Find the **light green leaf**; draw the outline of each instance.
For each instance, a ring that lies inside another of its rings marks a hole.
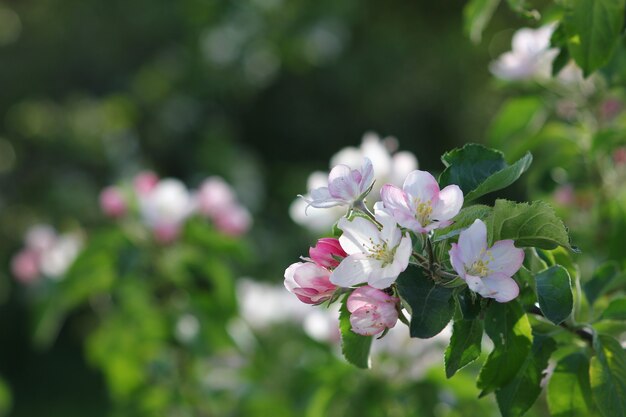
[[[500,389],[496,390],[496,396],[499,408],[503,417],[521,417],[533,404],[541,392],[541,388],[540,384],[543,377],[543,373],[547,366],[550,356],[556,348],[556,342],[548,337],[535,335],[531,352],[527,356],[514,379]]]
[[[355,333],[351,330],[350,317],[350,313],[347,308],[347,295],[341,303],[340,316],[340,328],[342,344],[342,352],[347,361],[360,368],[369,368],[370,364],[369,355],[373,336],[363,336]]]
[[[611,302],[602,314],[601,319],[616,320],[626,320],[626,298],[620,298],[611,301]]]
[[[512,301],[507,303],[493,303],[486,312],[485,323],[485,331],[494,344],[494,348],[488,357],[480,372],[477,383],[477,387],[482,390],[481,397],[503,386],[513,379],[524,362],[532,347],[532,338],[531,327],[527,316],[517,301]]]
[[[549,381],[547,389],[547,400],[549,409],[552,417],[589,417],[591,414],[592,407],[591,391],[589,379],[589,360],[586,355],[579,353],[575,353],[565,357],[559,361]]]
[[[454,223],[447,227],[440,229],[436,229],[433,236],[432,241],[437,242],[459,235],[462,230],[472,225],[475,220],[478,219],[484,220],[491,214],[492,208],[485,205],[474,205],[461,209],[458,215],[454,217]]]
[[[552,249],[561,246],[574,251],[578,250],[571,246],[568,233],[564,224],[556,215],[552,207],[541,201],[537,201],[530,204],[526,203],[518,203],[506,200],[496,200],[492,214],[487,220],[488,238],[491,246],[496,240],[513,239],[517,247],[536,247],[544,249]]]
[[[566,269],[559,265],[555,265],[537,274],[535,277],[537,296],[540,308],[543,313],[549,320],[558,325],[562,322],[571,314],[573,307],[573,299],[570,276]]]
[[[500,2],[500,0],[470,0],[463,9],[464,23],[464,31],[470,38],[472,42],[477,43],[481,41],[483,31],[491,19],[493,14]]]
[[[480,356],[481,350],[481,343],[483,332],[483,322],[479,319],[468,320],[461,319],[454,322],[450,343],[445,351],[444,358],[446,375],[449,379],[460,369],[472,362]]]
[[[517,97],[507,100],[501,107],[491,124],[487,133],[488,143],[492,145],[500,147],[509,144],[511,140],[517,139],[521,135],[527,136],[541,127],[545,120],[546,113],[544,109],[545,104],[543,100],[538,97],[532,96],[527,96],[523,97]]]
[[[604,335],[596,335],[593,343],[596,354],[591,360],[590,371],[590,383],[594,401],[602,416],[607,417],[626,417],[626,353],[618,341],[610,336]]]
[[[441,158],[446,168],[439,177],[439,181],[442,187],[451,184],[459,185],[464,194],[464,201],[469,202],[481,196],[507,187],[519,178],[528,168],[532,161],[532,155],[528,153],[512,165],[507,164],[501,152],[476,144],[468,144],[463,147],[446,153]]]
[[[402,273],[396,282],[398,291],[404,305],[411,314],[410,331],[411,337],[424,338],[429,338],[434,336],[441,332],[451,319],[454,313],[454,302],[452,295],[454,290],[435,285],[434,281],[423,273],[421,269],[417,268],[412,268]]]
[[[563,22],[565,31],[568,37],[567,42],[570,55],[583,70],[586,77],[609,62],[614,50],[620,39],[624,21],[624,12],[625,4],[624,0],[571,0]]]

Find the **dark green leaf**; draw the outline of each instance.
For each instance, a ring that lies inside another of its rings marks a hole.
[[[494,344],[494,348],[488,357],[480,372],[477,383],[478,388],[482,390],[481,397],[503,386],[513,379],[524,362],[532,347],[532,340],[531,327],[527,316],[517,301],[512,301],[507,303],[492,303],[486,313],[485,322],[485,330]]]
[[[483,332],[483,321],[479,319],[470,320],[462,319],[454,322],[450,343],[445,352],[444,356],[446,376],[450,378],[459,370],[479,357],[481,352],[481,343]]]
[[[573,306],[573,298],[570,277],[566,269],[559,265],[555,265],[535,275],[536,288],[539,305],[545,317],[555,324],[560,324],[571,314]]]
[[[454,290],[435,285],[434,281],[425,275],[420,268],[411,268],[403,273],[396,282],[399,294],[402,299],[405,306],[411,314],[410,333],[411,337],[424,338],[429,338],[434,336],[441,332],[451,319],[454,312],[454,302],[452,296]]]
[[[540,383],[543,378],[550,356],[556,348],[556,342],[549,337],[536,335],[534,338],[531,352],[526,358],[514,379],[504,386],[496,391],[496,396],[499,408],[503,417],[521,417],[535,402],[541,391]]]
[[[619,40],[623,26],[625,0],[570,0],[568,9],[563,22],[568,38],[568,46],[571,56],[583,70],[586,76],[608,63]]]
[[[513,239],[517,247],[536,247],[546,249],[555,249],[558,245],[574,251],[578,250],[570,245],[568,232],[562,221],[557,217],[552,207],[541,201],[537,201],[530,204],[526,203],[518,203],[506,200],[496,200],[492,214],[487,220],[489,245],[498,240]]]
[[[457,184],[464,194],[465,203],[481,196],[507,187],[520,177],[528,168],[533,159],[529,152],[522,158],[510,166],[506,162],[501,152],[476,144],[468,144],[463,147],[446,153],[441,158],[446,168],[439,177],[439,181],[442,187],[451,184]]]
[[[620,298],[611,301],[611,302],[602,314],[601,318],[611,320],[626,320],[626,298]]]
[[[591,391],[589,379],[589,360],[587,356],[581,353],[574,353],[560,360],[557,365],[550,379],[547,389],[547,400],[550,412],[553,417],[590,417],[592,408]]]
[[[459,235],[462,230],[472,225],[475,220],[479,219],[483,220],[487,218],[492,211],[491,207],[484,205],[474,205],[461,209],[458,215],[454,217],[454,223],[447,227],[435,231],[432,241],[437,242]]]
[[[342,352],[347,361],[360,368],[369,368],[370,364],[369,355],[373,336],[364,336],[356,334],[351,330],[350,313],[347,308],[346,302],[348,297],[346,296],[342,302],[340,312],[340,327],[342,343]]]
[[[607,262],[596,269],[590,280],[583,285],[583,289],[589,303],[591,305],[608,289],[620,271],[616,262]]]
[[[606,335],[596,335],[593,345],[596,355],[591,359],[590,372],[590,383],[595,403],[603,417],[622,417],[626,416],[626,353],[618,341],[611,337]]]
[[[467,320],[471,320],[477,318],[480,314],[482,310],[481,302],[482,298],[479,297],[468,288],[465,288],[464,290],[456,295],[456,299],[459,313],[460,313],[460,317]]]
[[[470,38],[472,42],[479,43],[481,39],[483,30],[488,24],[500,1],[501,0],[470,0],[464,8],[463,12],[464,20],[464,31]]]

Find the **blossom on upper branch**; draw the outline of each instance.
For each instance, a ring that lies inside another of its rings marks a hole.
[[[463,193],[457,185],[450,185],[441,190],[435,178],[429,173],[425,171],[415,170],[407,176],[402,189],[387,183],[381,190],[381,196],[384,207],[395,219],[399,225],[419,233],[427,233],[434,229],[448,226],[452,223],[451,219],[457,215],[463,204]]]
[[[338,239],[334,238],[322,238],[318,240],[317,244],[309,249],[309,257],[317,264],[326,268],[334,268],[338,266],[340,262],[337,258],[344,258],[348,256],[341,246]]]
[[[380,290],[367,286],[363,286],[358,288],[352,292],[348,298],[346,306],[351,315],[350,320],[352,331],[358,334],[366,336],[372,336],[377,334],[388,328],[394,327],[398,319],[398,312],[396,308],[399,299],[391,296]]]
[[[460,234],[458,244],[453,243],[449,253],[452,265],[461,278],[465,280],[470,289],[487,298],[493,298],[499,302],[507,302],[517,297],[519,293],[519,288],[515,280],[511,278],[520,268],[524,259],[524,251],[514,246],[513,240],[503,240],[495,242],[492,247],[487,248],[487,232],[485,224],[478,218],[471,226]]]
[[[310,194],[310,198],[307,202],[310,206],[318,208],[324,208],[336,206],[346,205],[350,206],[356,202],[361,201],[370,190],[374,180],[374,175],[371,161],[366,157],[361,168],[352,170],[349,166],[341,164],[334,167],[330,172],[328,176],[328,186],[313,189]]]
[[[523,28],[517,31],[514,35],[512,41],[512,50],[503,54],[495,61],[490,66],[490,71],[499,78],[506,80],[526,80],[534,78],[548,78],[551,72],[552,62],[558,53],[558,49],[550,48],[550,40],[555,28],[555,24],[550,24],[537,29]]]
[[[389,287],[407,267],[412,250],[412,243],[408,233],[403,236],[393,217],[383,210],[381,204],[377,203],[375,207],[376,219],[382,226],[382,230],[378,229],[377,225],[368,219],[358,216],[350,220],[343,218],[338,221],[338,228],[344,232],[339,239],[341,246],[348,255],[331,274],[330,281],[335,284],[344,287],[348,287],[367,282],[372,287],[382,289]]]

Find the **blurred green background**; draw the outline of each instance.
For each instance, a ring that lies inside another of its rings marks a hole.
[[[255,222],[250,234],[251,260],[233,267],[236,274],[281,285],[284,268],[303,254],[316,237],[291,221],[287,211],[295,196],[306,191],[306,178],[312,170],[327,170],[329,157],[344,146],[357,146],[366,130],[399,138],[400,149],[414,152],[422,169],[440,171],[439,154],[465,142],[480,142],[501,98],[487,69],[490,59],[509,47],[511,29],[522,21],[505,9],[490,26],[481,45],[472,45],[462,31],[462,2],[345,0],[308,2],[301,0],[178,1],[0,0],[0,280],[0,373],[11,391],[14,416],[67,416],[150,415],[115,407],[102,373],[86,361],[83,339],[92,330],[88,306],[72,311],[51,348],[34,350],[28,292],[13,281],[9,273],[10,257],[22,246],[22,235],[29,225],[43,221],[61,228],[81,225],[88,233],[107,224],[98,207],[99,190],[146,167],[165,177],[177,177],[195,188],[206,175],[221,175],[235,187],[242,202],[251,209]],[[472,415],[494,409],[490,399],[477,406],[471,378],[459,376],[453,388],[437,389],[442,383],[442,361],[434,363],[435,373],[424,381],[401,383],[377,374],[366,374],[341,363],[328,347],[306,338],[298,327],[258,336],[263,349],[248,359],[247,383],[257,388],[241,387],[238,406],[214,415],[408,415],[407,410],[420,416]],[[454,390],[466,407],[453,411],[437,401],[450,393]],[[343,395],[326,414],[322,411],[333,396]],[[182,411],[154,415],[193,415]],[[302,356],[310,355],[308,367],[301,364]]]

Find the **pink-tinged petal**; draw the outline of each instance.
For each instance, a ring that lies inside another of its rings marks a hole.
[[[493,298],[498,302],[502,303],[510,301],[517,297],[519,294],[519,287],[515,280],[505,274],[495,273],[482,279],[484,286],[487,288],[488,294],[480,294],[486,297]]]
[[[320,292],[324,292],[330,290],[334,290],[335,286],[329,282],[330,272],[326,269],[310,262],[306,262],[294,271],[294,275],[293,279],[297,283],[299,287],[306,288],[312,288]]]
[[[365,336],[373,336],[382,332],[385,328],[381,315],[374,306],[364,306],[352,313],[350,317],[351,330],[356,333]]]
[[[464,279],[471,290],[479,294],[484,297],[489,297],[489,289],[485,286],[481,277],[470,275],[466,275]]]
[[[523,250],[514,246],[514,240],[501,240],[503,241],[498,241],[483,255],[483,259],[488,263],[488,268],[492,271],[504,274],[510,277],[514,275],[519,270],[522,265],[525,255]]]
[[[361,179],[361,175],[358,171],[354,171],[346,165],[341,165],[341,164],[334,167],[331,171],[329,175],[328,189],[330,194],[333,198],[349,201],[353,201],[360,195],[359,190],[359,183]]]
[[[479,259],[482,254],[487,248],[487,232],[485,224],[480,219],[476,219],[472,225],[467,229],[461,232],[458,243],[461,250],[461,258],[464,264],[469,266]]]
[[[404,192],[408,194],[411,198],[420,200],[423,202],[431,201],[437,198],[439,191],[439,186],[435,178],[430,173],[425,171],[415,170],[408,175],[404,183],[403,188]]]
[[[407,201],[407,197],[404,191],[397,187],[391,184],[385,184],[381,189],[380,193],[382,202],[384,203],[385,208],[392,211],[392,212],[397,210],[404,211],[412,211]]]
[[[353,254],[344,259],[336,269],[331,274],[330,279],[331,283],[341,287],[350,287],[362,283],[367,282],[368,277],[372,271],[371,260],[362,254]]]
[[[348,204],[342,200],[338,200],[331,196],[329,192],[328,187],[322,187],[311,190],[310,195],[311,199],[306,202],[311,206],[317,208],[327,208],[342,205]]]
[[[356,217],[350,221],[345,218],[341,218],[338,223],[338,228],[344,232],[340,237],[339,241],[345,252],[350,255],[358,253],[369,253],[369,248],[380,243],[379,231],[375,225],[370,221],[361,217]]]
[[[361,177],[360,187],[362,192],[366,191],[374,181],[374,172],[372,163],[369,158],[364,158],[364,160],[361,169]]]
[[[306,288],[302,288],[296,287],[292,292],[300,301],[306,304],[317,304],[318,302],[317,297],[318,299],[318,294],[316,290]]]
[[[450,259],[452,266],[457,273],[461,278],[465,278],[466,273],[464,264],[462,259],[460,247],[456,243],[452,243],[451,248],[449,252]]]
[[[391,303],[386,303],[379,306],[378,311],[381,316],[381,320],[385,327],[390,328],[394,327],[398,319],[398,312],[395,306],[395,302]]]
[[[386,303],[395,303],[395,298],[378,289],[366,285],[355,289],[349,296],[346,305],[348,311],[352,312],[366,305],[378,305]]]
[[[455,217],[459,212],[463,205],[464,199],[461,189],[456,185],[449,185],[440,191],[438,200],[433,207],[433,212],[431,216],[434,220],[441,222],[449,220]],[[445,227],[441,223],[438,227]]]
[[[397,224],[395,219],[387,210],[383,208],[383,202],[377,202],[374,207],[376,220],[383,226],[380,232],[380,239],[388,243],[388,247],[394,247],[398,245],[402,236],[402,233]]]
[[[299,285],[295,282],[294,277],[295,271],[305,263],[300,262],[291,264],[285,271],[284,276],[284,286],[288,291],[293,293],[293,289],[298,287]]]

